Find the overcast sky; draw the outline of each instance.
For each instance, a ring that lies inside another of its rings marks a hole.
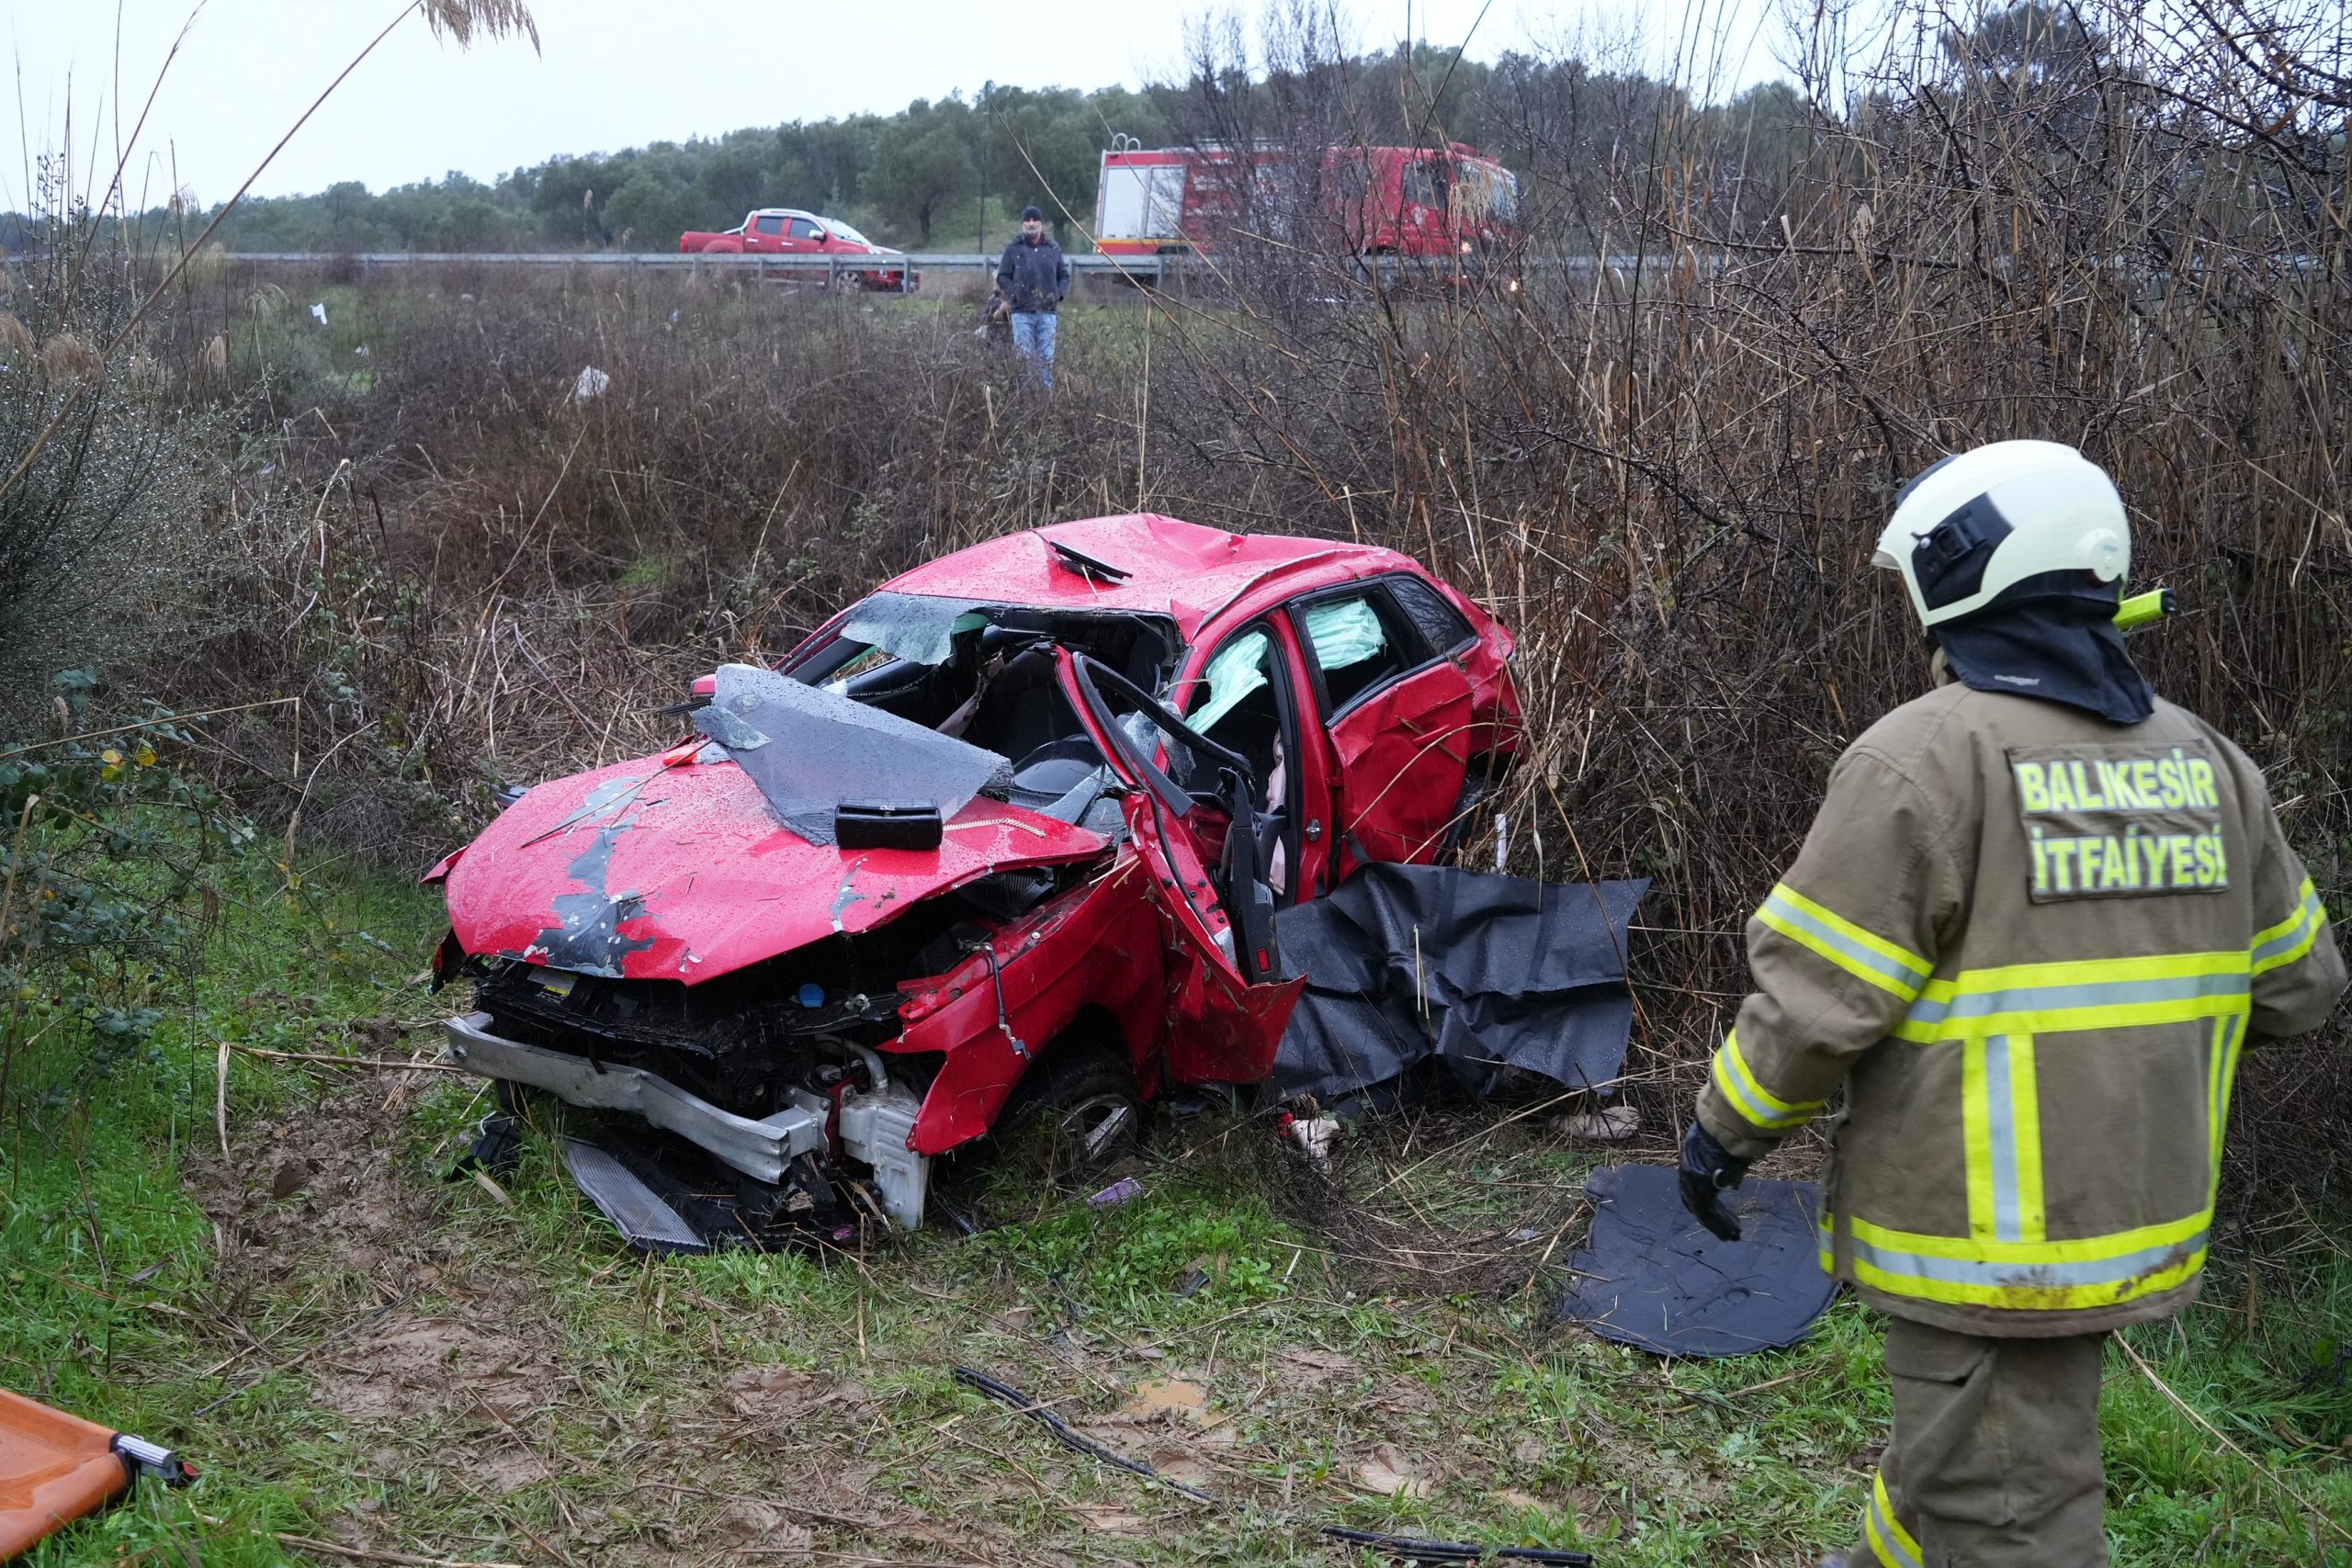
[[[1186,22],[1210,10],[1195,1],[1011,6],[971,0],[830,4],[797,0],[532,0],[543,43],[478,41],[469,52],[439,42],[413,17],[349,78],[255,183],[257,195],[311,192],[348,178],[377,190],[458,170],[485,180],[556,154],[604,151],[792,120],[899,109],[914,98],[972,93],[987,82],[1091,88],[1168,75],[1181,60]],[[194,0],[119,1],[76,0],[6,0],[21,104],[0,140],[0,209],[23,207],[29,154],[62,148],[70,108],[77,189],[104,182],[184,24],[187,32],[159,91],[125,175],[133,201],[161,202],[176,179],[207,205],[228,197],[330,81],[401,7],[401,0],[209,0],[190,17]],[[1567,0],[1341,0],[1352,43],[1365,49],[1393,43],[1410,30],[1435,46],[1468,42],[1474,58],[1570,37],[1589,6]],[[1726,73],[1740,84],[1773,73],[1769,29],[1737,21]],[[1767,0],[1690,0],[1752,18]]]

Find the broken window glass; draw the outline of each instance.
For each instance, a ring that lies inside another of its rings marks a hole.
[[[1387,586],[1396,603],[1421,633],[1430,649],[1440,652],[1451,651],[1471,639],[1471,627],[1456,609],[1430,585],[1409,576],[1388,579]]]
[[[916,594],[877,592],[851,610],[841,626],[841,636],[917,664],[937,666],[951,657],[955,637],[989,625],[979,602]]]

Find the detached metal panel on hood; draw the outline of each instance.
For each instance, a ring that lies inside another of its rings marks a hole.
[[[699,983],[837,933],[854,933],[883,925],[917,903],[996,870],[1083,862],[1108,847],[1103,836],[987,797],[970,796],[951,815],[937,850],[840,850],[779,826],[753,779],[713,745],[626,762],[536,786],[492,823],[448,872],[446,888],[454,932],[465,950],[595,975]]]
[[[718,670],[712,701],[695,714],[695,724],[752,776],[777,820],[813,844],[834,844],[836,812],[851,801],[888,800],[930,807],[943,818],[953,817],[986,787],[1009,783],[1012,764],[1000,755],[841,695],[756,667],[731,663]]]

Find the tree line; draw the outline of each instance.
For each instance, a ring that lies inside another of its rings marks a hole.
[[[377,192],[354,180],[306,196],[247,199],[220,224],[217,240],[228,251],[670,251],[684,230],[729,228],[754,207],[797,207],[850,221],[876,240],[913,249],[990,249],[1009,239],[1023,207],[1039,205],[1066,248],[1086,248],[1102,150],[1113,145],[1472,145],[1501,160],[1521,181],[1521,221],[1532,241],[1583,252],[1623,228],[1615,189],[1631,175],[1673,186],[1688,229],[1755,243],[1779,243],[1784,216],[1823,183],[1821,133],[1867,121],[1884,89],[1867,81],[1837,114],[1804,82],[1770,81],[1710,104],[1681,84],[1645,72],[1623,49],[1573,55],[1509,51],[1489,62],[1423,44],[1365,54],[1340,49],[1303,9],[1251,39],[1232,20],[1196,28],[1180,70],[1139,90],[984,85],[974,96],[915,101],[896,113],[801,121],[607,152],[558,156],[486,182],[459,173]],[[2022,0],[1947,30],[1929,46],[1951,79],[2011,94],[2049,79],[2070,85],[2022,133],[2064,138],[2107,93],[2131,85],[2108,62],[2107,41],[2043,0]],[[167,243],[209,219],[202,209],[158,209],[131,221]],[[0,215],[0,249],[18,251],[39,239],[17,215]],[[1661,124],[1680,127],[1674,149],[1657,142]]]
[[[1066,247],[1086,248],[1102,150],[1114,144],[1175,145],[1308,135],[1375,144],[1468,141],[1523,172],[1555,158],[1563,140],[1588,143],[1598,160],[1683,90],[1638,72],[1513,52],[1487,62],[1428,45],[1321,61],[1306,73],[1254,68],[1239,39],[1202,30],[1181,79],[1134,89],[1035,89],[989,83],[973,96],[914,101],[898,113],[797,122],[607,152],[559,156],[486,182],[459,173],[377,192],[353,180],[311,195],[247,200],[221,225],[219,240],[230,251],[670,251],[683,231],[729,228],[755,207],[798,207],[850,220],[875,240],[916,249],[993,248],[1009,238],[1023,207],[1039,205]],[[1802,136],[1803,100],[1775,83],[1715,109],[1753,131],[1760,113],[1770,142]],[[1295,99],[1316,82],[1329,84],[1348,107],[1310,129],[1299,123]]]
[[[1071,232],[1064,209],[1090,224],[1100,149],[1119,134],[1156,144],[1169,134],[1153,93],[1031,89],[990,84],[972,96],[915,101],[897,113],[796,122],[602,153],[559,156],[486,182],[460,174],[373,193],[358,182],[340,182],[317,194],[247,201],[221,226],[220,242],[232,251],[327,251],[673,250],[682,231],[728,229],[755,207],[799,207],[849,220],[876,240],[926,247],[1002,243],[1022,208],[1034,202],[1052,212],[1066,241]]]

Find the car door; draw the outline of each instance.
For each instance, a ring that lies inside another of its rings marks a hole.
[[[1313,677],[1333,775],[1339,876],[1367,861],[1428,863],[1443,843],[1466,777],[1474,708],[1470,682],[1454,659],[1432,649],[1412,619],[1404,615],[1379,579],[1295,600],[1288,610]]]
[[[1167,1070],[1173,1082],[1260,1082],[1272,1071],[1280,1040],[1305,981],[1245,977],[1242,964],[1262,977],[1277,969],[1269,925],[1259,946],[1242,935],[1228,911],[1188,819],[1198,804],[1150,760],[1159,739],[1140,743],[1115,712],[1107,691],[1131,717],[1201,750],[1205,742],[1175,716],[1104,667],[1057,648],[1056,675],[1080,722],[1124,785],[1121,810],[1148,876],[1149,896],[1168,919],[1167,970],[1173,1028],[1169,1032]],[[1235,820],[1244,826],[1250,813],[1243,802]]]
[[[775,214],[756,214],[744,232],[745,250],[772,254],[782,250],[786,220],[782,216]]]
[[[1302,875],[1305,847],[1318,846],[1325,837],[1321,799],[1303,787],[1297,691],[1279,618],[1261,617],[1223,637],[1194,676],[1179,683],[1170,705],[1204,736],[1243,756],[1250,763],[1260,817],[1258,831],[1259,866],[1280,904],[1295,903],[1316,880]],[[1311,814],[1302,809],[1307,801],[1317,802]]]
[[[820,253],[828,250],[826,231],[812,220],[803,218],[796,218],[788,220],[786,249],[797,253]]]

